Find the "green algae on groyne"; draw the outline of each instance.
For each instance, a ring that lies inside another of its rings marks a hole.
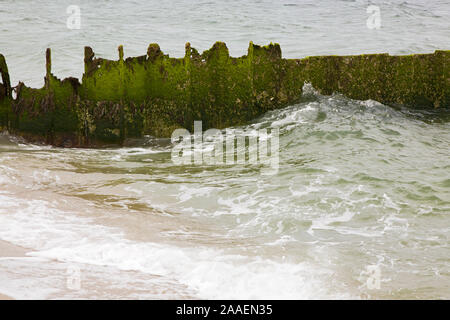
[[[385,104],[406,105],[434,108],[448,108],[450,104],[449,60],[450,51],[436,51],[430,54],[417,54],[401,56],[391,56],[387,54],[375,54],[348,56],[319,56],[300,59],[282,59],[280,45],[260,46],[250,43],[247,55],[238,58],[230,57],[226,44],[217,41],[211,49],[205,51],[201,54],[187,43],[184,58],[172,58],[162,52],[157,44],[150,44],[146,55],[124,59],[123,46],[119,47],[119,59],[115,61],[98,58],[90,47],[85,48],[84,59],[85,69],[81,84],[77,78],[58,79],[51,71],[51,51],[47,48],[45,84],[41,89],[29,88],[21,82],[15,87],[11,87],[7,65],[4,56],[0,54],[0,128],[24,137],[30,141],[69,147],[120,144],[127,138],[137,138],[146,135],[169,137],[174,129],[182,127],[192,131],[194,120],[202,120],[204,129],[229,127],[243,124],[269,110],[283,107],[296,102],[301,98],[303,85],[307,81],[322,94],[341,93],[352,99],[373,99]],[[11,96],[14,88],[16,97]]]

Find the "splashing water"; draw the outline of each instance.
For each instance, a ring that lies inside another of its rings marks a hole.
[[[0,135],[0,239],[30,249],[26,257],[0,258],[0,292],[19,298],[394,298],[450,298],[450,116],[448,108],[435,111],[394,108],[372,101],[355,101],[340,95],[322,96],[306,85],[301,103],[270,112],[239,129],[279,128],[279,169],[276,175],[264,176],[258,166],[175,165],[171,160],[172,145],[166,140],[148,137],[130,147],[111,149],[64,149],[33,145],[6,134]],[[199,50],[207,49],[217,40],[226,41],[233,56],[245,55],[249,40],[262,44],[272,41],[280,43],[285,58],[300,58],[308,55],[378,53],[405,54],[448,49],[449,1],[369,1],[381,9],[381,29],[373,30],[366,28],[368,1],[248,1],[244,2],[198,1],[78,1],[81,9],[81,30],[66,29],[66,8],[73,1],[6,1],[0,3],[0,52],[6,56],[13,86],[20,80],[31,86],[42,87],[45,68],[44,48],[53,47],[53,72],[59,77],[75,76],[81,79],[83,46],[91,45],[99,56],[116,59],[117,46],[124,43],[126,56],[145,54],[149,42],[159,42],[163,51],[173,56],[184,56],[184,43],[188,41]],[[73,290],[67,286],[68,270],[77,267],[81,276],[79,290]]]
[[[306,85],[304,102],[268,113],[242,129],[270,127],[280,129],[280,167],[277,175],[262,176],[258,167],[239,166],[174,165],[170,160],[171,148],[164,140],[148,139],[139,147],[97,150],[63,149],[31,145],[3,136],[0,146],[0,238],[34,250],[29,258],[42,269],[43,261],[52,260],[80,264],[82,271],[94,267],[124,272],[137,272],[132,276],[141,280],[134,286],[142,297],[261,298],[414,298],[449,297],[449,232],[450,186],[449,115],[447,111],[433,112],[396,109],[371,101],[354,101],[340,95],[322,96]],[[379,289],[368,288],[368,266],[377,266],[380,272]],[[0,267],[6,275],[17,269],[17,261],[13,265],[0,262]],[[115,275],[121,280],[117,286],[125,291],[130,276]],[[40,297],[51,297],[51,287],[34,293]],[[21,265],[25,275],[38,267]],[[107,291],[113,298],[115,291]]]

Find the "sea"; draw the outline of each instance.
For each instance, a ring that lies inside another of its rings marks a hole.
[[[31,144],[4,131],[0,136],[0,240],[26,249],[26,255],[0,257],[0,292],[17,299],[450,299],[450,106],[437,109],[385,105],[373,100],[352,100],[340,94],[322,95],[306,82],[301,102],[267,113],[234,130],[276,129],[279,135],[277,172],[265,175],[261,164],[236,164],[174,163],[172,141],[148,136],[127,146],[96,149],[62,148]],[[118,59],[117,47],[123,44],[125,56],[144,55],[149,43],[158,43],[165,54],[183,58],[186,41],[201,52],[220,40],[226,43],[232,56],[245,56],[250,40],[257,44],[280,43],[283,58],[302,58],[307,56],[382,53],[404,55],[450,49],[450,2],[446,0],[319,1],[301,0],[194,1],[102,0],[96,1],[0,0],[0,52],[6,57],[13,87],[20,81],[36,89],[44,85],[46,47],[52,48],[52,72],[58,77],[82,77],[84,46],[91,46],[98,57]]]

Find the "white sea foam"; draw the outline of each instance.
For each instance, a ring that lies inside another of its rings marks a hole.
[[[0,260],[0,291],[19,298],[78,297],[55,289],[53,283],[65,283],[64,267],[52,265],[53,260],[80,261],[85,274],[94,284],[81,292],[83,297],[105,297],[95,286],[111,279],[127,279],[111,297],[299,298],[341,297],[412,298],[449,298],[448,222],[449,202],[448,180],[450,131],[448,121],[417,112],[406,113],[371,100],[355,101],[338,94],[323,96],[308,83],[303,88],[303,102],[283,109],[270,111],[252,124],[234,129],[280,128],[280,174],[268,178],[231,167],[204,168],[173,166],[169,160],[170,147],[162,147],[148,136],[139,147],[108,149],[62,149],[25,143],[23,139],[5,134],[0,135],[0,238],[35,250],[32,257]],[[285,58],[299,58],[311,55],[387,52],[394,54],[433,52],[448,44],[448,1],[383,0],[382,23],[390,26],[374,32],[364,27],[367,1],[305,1],[304,7],[272,1],[245,1],[234,7],[223,1],[212,0],[200,6],[193,1],[170,2],[135,0],[125,1],[89,2],[90,10],[83,11],[83,21],[96,21],[95,16],[107,10],[134,19],[136,23],[118,25],[114,15],[102,41],[93,41],[95,50],[105,58],[117,59],[116,44],[125,39],[126,56],[144,55],[149,38],[154,38],[169,55],[183,57],[186,38],[200,51],[207,49],[218,39],[226,41],[232,56],[247,54],[250,20],[255,28],[249,32],[257,44],[279,41]],[[34,87],[43,86],[42,66],[41,39],[50,39],[54,55],[52,72],[60,77],[75,76],[80,79],[83,71],[83,49],[87,39],[95,39],[105,23],[92,24],[73,37],[60,36],[67,32],[54,14],[66,9],[55,1],[41,0],[42,6],[31,6],[25,1],[4,0],[1,23],[6,31],[4,50],[13,86],[20,80]],[[382,272],[381,290],[365,291],[367,264],[379,266]],[[138,270],[128,276],[118,269]],[[176,19],[188,12],[190,19]],[[126,291],[131,287],[143,289],[133,292]],[[149,14],[153,28],[147,28]],[[149,231],[138,233],[148,226]]]
[[[330,275],[329,271],[321,270],[307,263],[298,263],[278,262],[258,256],[252,257],[227,253],[226,251],[205,247],[180,247],[149,242],[137,242],[126,239],[121,231],[113,228],[94,224],[92,219],[79,217],[70,212],[63,212],[57,209],[58,202],[49,203],[42,200],[34,200],[18,204],[13,215],[8,215],[7,211],[12,209],[11,199],[3,195],[0,209],[0,238],[36,250],[28,254],[31,256],[92,265],[116,267],[121,270],[133,270],[169,278],[187,286],[197,295],[204,298],[226,298],[230,299],[245,298],[306,298],[333,297],[323,281]]]

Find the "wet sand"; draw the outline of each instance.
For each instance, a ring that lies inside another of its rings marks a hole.
[[[14,300],[14,299],[6,295],[4,295],[0,293],[0,300]]]
[[[25,248],[0,240],[0,288],[0,300],[31,299],[140,299],[191,299],[195,298],[185,286],[169,278],[133,271],[118,270],[117,268],[105,266],[96,266],[52,260],[47,260],[33,257],[33,250]],[[80,279],[79,287],[67,287],[68,268],[74,268],[79,271]],[[15,298],[6,295],[8,285],[19,295]],[[8,274],[8,269],[15,270],[13,274]],[[36,291],[30,290],[41,287]],[[106,279],[104,274],[108,275]]]
[[[24,257],[26,253],[28,250],[24,248],[10,243],[2,240],[0,240],[0,258],[17,257]],[[1,293],[2,288],[0,286],[0,300],[15,300],[11,297]]]
[[[25,255],[29,250],[19,246],[17,246],[8,242],[1,240],[0,241],[0,257],[24,257]]]

